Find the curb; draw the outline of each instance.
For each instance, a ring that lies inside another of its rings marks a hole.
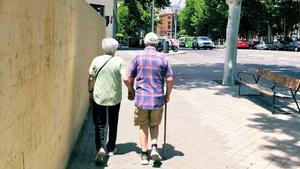
[[[186,51],[179,51],[177,52],[165,53],[167,55],[177,55],[186,54]]]

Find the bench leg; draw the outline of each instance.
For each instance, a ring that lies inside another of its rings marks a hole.
[[[274,112],[275,100],[275,93],[273,94],[272,105],[272,114],[276,113]]]
[[[300,114],[300,110],[296,97],[296,93],[295,93],[290,89],[292,96],[297,106],[299,112]]]
[[[240,95],[241,84],[239,82],[238,93]]]

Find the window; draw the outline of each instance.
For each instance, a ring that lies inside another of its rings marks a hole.
[[[99,14],[102,16],[104,16],[105,5],[104,7],[104,5],[94,4],[90,4],[97,12]]]

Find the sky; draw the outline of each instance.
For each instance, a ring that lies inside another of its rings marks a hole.
[[[179,1],[180,3],[179,5],[180,7],[184,6],[185,2],[185,0],[181,0],[181,3],[180,0],[170,0],[172,6],[173,5],[178,5]]]

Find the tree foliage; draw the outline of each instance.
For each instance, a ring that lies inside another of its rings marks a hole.
[[[225,37],[227,18],[227,12],[228,8],[223,0],[186,0],[186,4],[184,8],[180,12],[179,17],[180,27],[181,31],[186,33],[186,34],[191,36],[196,35],[208,35],[214,38],[221,37]]]
[[[268,32],[268,24],[271,28],[273,35],[282,35],[284,32],[289,33],[297,28],[295,25],[300,23],[300,0],[243,0],[239,32],[239,36],[245,38],[256,35],[261,36],[266,36]],[[228,7],[225,2],[225,0],[186,0],[186,4],[179,14],[180,30],[187,35],[208,35],[214,39],[225,38],[228,13]]]
[[[118,33],[122,33],[123,35],[133,37],[137,37],[139,32],[142,30],[146,32],[150,32],[151,18],[151,14],[152,0],[129,0],[128,3],[119,3],[118,8]],[[155,3],[156,10],[155,8],[156,14],[158,11],[158,9],[163,8],[170,5],[170,1],[168,0],[156,0]],[[156,25],[158,21],[157,19],[156,19],[155,20]]]

